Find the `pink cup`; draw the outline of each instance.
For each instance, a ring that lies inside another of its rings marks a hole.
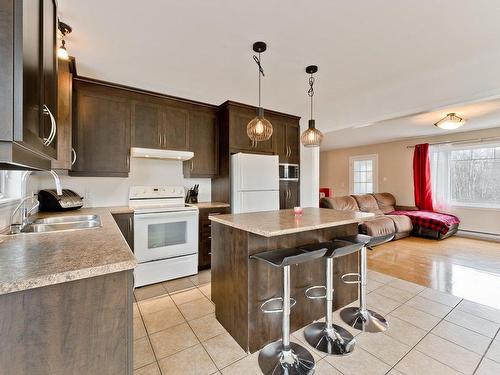
[[[303,214],[303,208],[298,206],[296,207],[294,207],[294,214],[297,216],[299,216]]]

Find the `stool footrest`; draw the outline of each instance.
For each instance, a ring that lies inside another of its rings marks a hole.
[[[267,314],[274,313],[282,313],[283,311],[283,298],[281,297],[276,297],[267,300],[263,303],[261,304],[260,308],[262,312]],[[266,309],[265,306],[276,301],[280,301],[282,303],[282,307],[277,309]],[[290,300],[290,308],[291,308],[296,304],[296,300],[295,299],[291,297]]]
[[[341,280],[346,284],[360,284],[361,282],[361,277],[359,273],[347,273],[341,276]],[[354,278],[355,276],[355,280],[350,278]]]
[[[328,296],[326,294],[326,287],[322,285],[317,285],[319,286],[312,286],[307,289],[306,288],[305,295],[308,299],[313,299],[311,300],[318,299],[324,299]],[[324,294],[318,296],[310,294],[311,291],[317,290],[318,289],[323,289],[325,292]]]

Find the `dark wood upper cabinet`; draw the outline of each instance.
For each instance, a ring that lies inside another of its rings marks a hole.
[[[185,109],[166,105],[160,100],[153,100],[146,95],[142,95],[132,102],[132,119],[133,135],[132,146],[137,147],[176,150],[180,150],[185,151],[189,150],[189,112]]]
[[[280,163],[296,164],[300,164],[300,146],[299,144],[300,130],[298,122],[285,119],[277,119],[275,123],[275,137],[275,150],[279,157]]]
[[[41,122],[42,128],[42,138],[45,139],[50,136],[51,131],[56,131],[57,135],[57,57],[56,48],[57,9],[54,0],[43,0],[42,17],[42,36],[43,40],[41,44],[43,53],[42,56],[42,66],[43,70],[42,77],[43,81],[42,86],[42,118]],[[48,146],[46,151],[52,158],[57,158],[57,137],[56,135]]]
[[[161,138],[163,142],[162,144],[162,148],[173,150],[180,150],[185,151],[189,150],[189,113],[187,109],[178,108],[170,106],[162,106],[162,119],[161,130],[162,134]]]
[[[135,147],[150,148],[161,148],[160,117],[160,109],[159,105],[142,101],[134,101],[132,104],[132,119],[133,137],[132,144]]]
[[[94,176],[127,177],[129,170],[130,133],[131,114],[130,101],[118,89],[77,81],[73,82],[75,89],[73,95],[74,99],[73,144],[76,154],[76,160],[69,175],[80,176]]]
[[[194,157],[190,160],[184,162],[184,176],[188,178],[191,177],[212,177],[218,174],[218,133],[217,114],[215,110],[211,112],[190,111],[189,116],[189,150],[194,152]]]
[[[286,124],[286,145],[289,151],[288,156],[288,163],[293,164],[300,164],[300,146],[299,142],[300,134],[300,129],[298,124]]]
[[[273,155],[273,137],[266,141],[254,142],[247,136],[247,125],[256,115],[255,107],[234,105],[229,105],[229,145],[232,152],[268,153]]]
[[[56,50],[57,10],[55,0],[2,0],[0,7],[0,45],[0,59],[2,66],[0,70],[0,101],[0,119],[5,120],[0,123],[0,135],[2,141],[8,141],[0,146],[0,163],[8,164],[15,169],[50,169],[50,159],[57,158],[57,63]]]

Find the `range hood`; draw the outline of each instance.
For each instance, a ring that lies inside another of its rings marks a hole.
[[[190,151],[179,151],[173,150],[155,149],[147,148],[131,147],[131,157],[141,158],[164,159],[178,160],[183,161],[188,160],[194,157],[194,153]]]

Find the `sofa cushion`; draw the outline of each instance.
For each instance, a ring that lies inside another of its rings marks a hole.
[[[370,236],[375,237],[391,234],[395,234],[395,225],[392,219],[384,216],[381,216],[374,219],[364,222],[360,224],[361,232]]]
[[[408,233],[412,231],[413,227],[412,221],[409,217],[401,215],[386,215],[386,217],[388,217],[393,220],[395,227],[396,233],[408,232]]]
[[[369,194],[366,194],[362,195],[353,195],[354,199],[355,199],[360,210],[364,212],[368,212],[373,213],[377,215],[383,215],[383,213],[379,208],[377,202],[373,196],[373,195]]]
[[[320,207],[325,208],[329,208],[337,210],[348,211],[359,211],[359,208],[357,204],[355,199],[351,196],[344,196],[340,197],[335,197],[321,198],[320,203]]]
[[[377,193],[372,195],[374,196],[374,197],[377,202],[379,209],[385,214],[395,211],[396,202],[395,198],[392,194],[388,193]]]

